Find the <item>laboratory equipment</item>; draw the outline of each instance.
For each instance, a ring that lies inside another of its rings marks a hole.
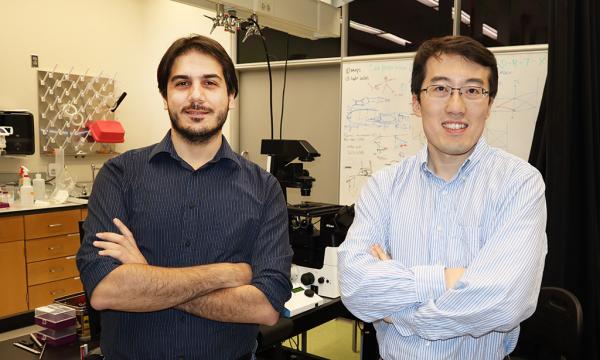
[[[319,306],[324,303],[324,299],[308,286],[301,283],[299,277],[299,269],[294,265],[292,265],[291,273],[292,287],[292,296],[284,305],[284,310],[281,314],[285,317],[292,317],[301,313]]]
[[[339,1],[334,4],[315,0],[288,0],[266,1],[231,0],[172,0],[182,3],[210,10],[216,10],[217,17],[213,18],[213,29],[217,26],[229,26],[235,29],[235,20],[231,18],[230,11],[234,10],[236,19],[246,19],[253,15],[260,17],[260,25],[288,33],[295,36],[311,39],[334,37],[340,37],[341,29],[340,25],[341,13]]]
[[[305,202],[298,205],[288,205],[290,243],[294,252],[292,261],[300,273],[300,282],[322,296],[333,298],[339,297],[337,249],[345,239],[346,233],[354,218],[354,207],[311,202]]]
[[[293,160],[298,159],[303,162],[310,162],[320,155],[314,147],[306,140],[285,140],[263,139],[261,143],[261,154],[268,155],[267,162],[267,170],[276,177],[280,184],[285,197],[287,201],[287,188],[300,188],[302,196],[309,196],[311,191],[312,185],[315,179],[309,175],[308,171],[304,169],[302,163],[292,163]]]
[[[13,128],[9,126],[0,126],[0,156],[5,154],[6,144],[6,137],[12,135],[13,133]]]
[[[339,297],[340,293],[337,278],[337,248],[344,240],[348,229],[354,218],[354,207],[314,202],[303,202],[297,205],[287,205],[289,219],[288,226],[290,242],[294,253],[292,261],[300,273],[299,282],[319,295],[334,298]],[[302,196],[309,196],[315,179],[303,167],[302,162],[309,162],[320,156],[317,150],[306,140],[267,140],[262,140],[261,153],[268,155],[267,170],[277,178],[287,200],[287,188],[300,188]],[[291,163],[298,158],[301,162]]]
[[[109,154],[114,153],[114,142],[122,142],[124,132],[119,123],[117,131],[119,135],[115,137],[115,111],[127,93],[122,93],[118,100],[115,96],[115,75],[111,77],[104,77],[102,70],[95,76],[88,76],[89,68],[83,75],[75,74],[72,67],[67,73],[56,72],[56,67],[50,71],[38,71],[38,104],[41,154],[52,155],[55,149],[63,148],[66,155],[84,156],[90,153]],[[106,139],[104,128],[110,128],[109,141],[99,141],[93,136],[101,133],[102,140]],[[88,130],[88,124],[99,123],[107,120],[107,124],[92,125],[99,128],[95,133]]]
[[[31,155],[35,153],[35,139],[33,114],[26,111],[0,110],[0,153],[11,155]]]

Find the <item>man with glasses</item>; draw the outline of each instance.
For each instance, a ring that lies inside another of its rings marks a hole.
[[[356,218],[339,250],[340,282],[343,302],[351,312],[364,321],[373,322],[377,332],[380,354],[383,359],[503,359],[515,348],[519,334],[519,324],[534,312],[540,287],[547,247],[545,231],[546,222],[545,187],[540,173],[523,160],[488,145],[482,135],[498,86],[498,71],[494,55],[479,43],[467,37],[450,36],[423,42],[415,56],[412,74],[413,111],[421,120],[428,144],[416,155],[376,173],[364,187],[356,204]]]

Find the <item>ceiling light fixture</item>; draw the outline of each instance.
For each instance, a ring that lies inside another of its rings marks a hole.
[[[357,30],[365,32],[371,34],[375,34],[375,35],[379,34],[384,33],[384,31],[370,26],[359,23],[351,20],[349,26],[354,29]]]
[[[401,45],[404,46],[405,46],[412,43],[411,42],[407,40],[392,34],[388,33],[384,33],[382,34],[378,34],[377,36]]]
[[[349,26],[354,29],[360,31],[375,35],[406,47],[407,44],[411,44],[411,42],[407,40],[392,34],[376,28],[366,25],[354,21],[350,21]]]
[[[419,2],[429,7],[438,7],[439,5],[439,1],[437,0],[416,0]]]

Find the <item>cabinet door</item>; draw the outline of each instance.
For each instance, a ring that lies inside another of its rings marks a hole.
[[[24,239],[24,235],[23,216],[12,216],[10,217],[0,217],[0,243],[5,242],[11,242]]]
[[[2,294],[0,297],[0,317],[22,312],[27,310],[27,292],[26,275],[25,260],[24,241],[16,241],[14,242],[0,243],[0,283],[2,287]]]

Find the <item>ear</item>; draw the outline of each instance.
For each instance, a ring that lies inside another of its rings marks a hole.
[[[229,100],[228,105],[228,107],[231,111],[231,109],[235,109],[235,98],[233,94],[229,94],[231,95],[228,95]]]
[[[493,98],[490,98],[488,105],[487,113],[486,115],[486,119],[489,118],[493,104],[494,100]]]
[[[421,117],[421,106],[419,101],[416,95],[414,93],[412,96],[412,104],[413,112],[419,117]]]
[[[164,110],[168,110],[168,105],[167,100],[166,98],[162,97]]]

